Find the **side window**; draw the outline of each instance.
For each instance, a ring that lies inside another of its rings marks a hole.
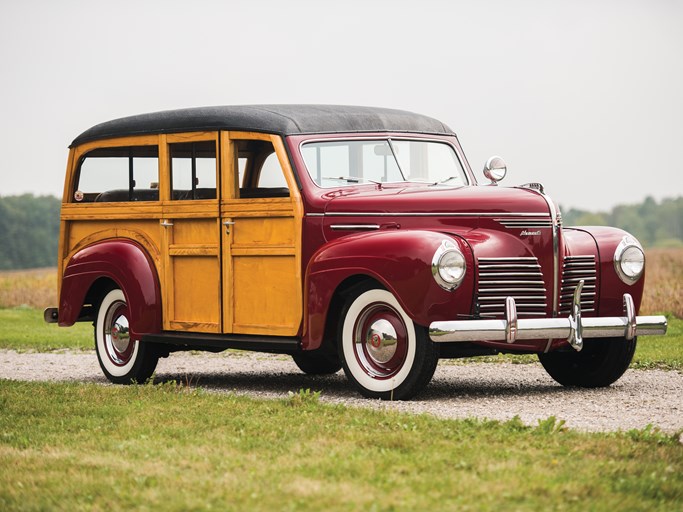
[[[217,170],[216,145],[215,141],[203,141],[199,142],[170,144],[171,180],[172,199],[177,200],[210,199],[216,199],[216,174]]]
[[[158,146],[129,146],[127,147],[101,148],[86,153],[81,159],[78,172],[78,176],[72,197],[75,202],[114,202],[137,201],[155,201],[159,200],[158,181]]]
[[[239,182],[240,186],[239,197],[246,198],[290,197],[289,189],[281,166],[271,142],[258,140],[251,141],[247,140],[237,141]]]
[[[287,188],[288,186],[284,176],[284,174],[278,159],[276,153],[272,152],[264,161],[259,174],[257,186],[259,188]]]

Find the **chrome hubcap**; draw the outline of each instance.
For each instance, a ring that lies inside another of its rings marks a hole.
[[[386,304],[381,303],[369,305],[359,316],[354,326],[354,351],[357,361],[368,376],[379,379],[388,379],[395,375],[401,368],[405,360],[407,351],[407,333],[406,328],[400,316],[393,308]]]
[[[110,306],[105,321],[105,331],[104,333],[105,345],[109,359],[115,364],[121,366],[129,362],[134,348],[135,343],[130,337],[130,328],[127,316],[127,308],[124,302],[117,301]]]
[[[387,363],[395,355],[397,347],[397,336],[396,331],[392,325],[388,320],[382,318],[372,323],[367,333],[366,342],[368,355],[375,363]]]

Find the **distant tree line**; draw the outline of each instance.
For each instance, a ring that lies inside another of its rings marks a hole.
[[[645,247],[683,247],[683,197],[662,200],[659,204],[651,197],[647,197],[642,203],[631,205],[618,205],[609,212],[595,213],[576,209],[562,210],[563,216],[563,222],[564,226],[579,225],[603,225],[619,227],[634,235]]]
[[[0,197],[0,270],[37,268],[56,266],[58,247],[60,207],[61,201],[53,196],[35,196],[31,194],[24,195]]]
[[[55,266],[57,259],[59,227],[60,200],[52,196],[35,196],[31,194],[0,197],[0,270],[23,269]],[[638,238],[645,247],[683,247],[683,197],[672,199],[665,199],[660,203],[649,197],[641,204],[617,206],[610,211],[597,213],[574,209],[562,210],[564,225],[606,225],[619,227],[631,233]]]

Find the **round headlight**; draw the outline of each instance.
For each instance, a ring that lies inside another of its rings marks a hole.
[[[466,262],[463,254],[452,241],[444,240],[435,253],[432,262],[432,274],[437,283],[443,288],[447,290],[453,290],[459,286],[465,276],[466,268]]]
[[[615,268],[621,280],[629,285],[635,283],[643,274],[645,262],[645,258],[643,250],[638,241],[631,237],[627,236],[622,239],[615,252],[614,259]]]

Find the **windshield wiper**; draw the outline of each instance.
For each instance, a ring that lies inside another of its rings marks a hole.
[[[443,184],[454,179],[458,179],[461,177],[459,176],[451,176],[436,182],[431,183],[433,184],[431,185],[436,185]]]
[[[361,177],[347,176],[323,176],[323,179],[342,181],[345,181],[349,183],[371,182],[372,181]]]
[[[349,176],[323,176],[323,179],[342,181],[346,181],[348,183],[357,183],[364,182],[373,183],[381,187],[382,186],[382,182],[361,177]]]

